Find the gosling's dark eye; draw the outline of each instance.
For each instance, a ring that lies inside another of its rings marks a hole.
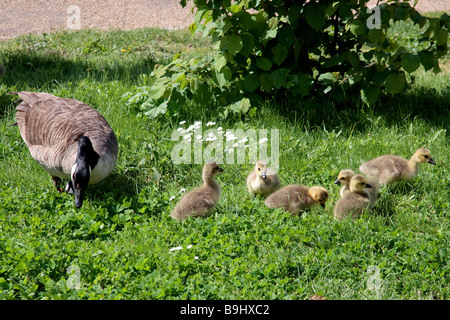
[[[259,171],[262,169],[258,168]]]
[[[427,155],[423,156],[427,159],[430,157]]]

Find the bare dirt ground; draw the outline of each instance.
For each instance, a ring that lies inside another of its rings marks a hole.
[[[47,33],[58,30],[94,28],[95,29],[120,29],[127,30],[146,27],[173,28],[183,28],[192,23],[193,17],[190,0],[186,8],[182,8],[178,0],[2,0],[0,7],[0,40],[14,37],[21,34],[36,33]],[[450,0],[419,0],[416,7],[420,12],[433,11],[441,11],[450,12]],[[369,1],[369,6],[377,5],[377,0]]]

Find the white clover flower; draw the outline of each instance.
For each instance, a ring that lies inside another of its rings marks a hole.
[[[194,127],[197,128],[201,126],[201,122],[200,121],[196,121],[195,123],[194,121]]]
[[[197,260],[200,258],[197,256],[195,256],[194,259]]]
[[[234,142],[233,147],[238,147],[239,145],[239,143],[235,143]]]
[[[262,144],[268,141],[268,138],[263,138],[259,140],[259,144]]]
[[[194,246],[192,245],[188,245],[187,248],[188,249],[192,248]]]
[[[217,130],[217,131],[222,132],[224,132],[222,130],[224,129],[222,127],[218,127]]]
[[[185,132],[184,128],[178,128],[177,131],[181,133],[184,133]]]
[[[207,141],[213,141],[217,140],[217,137],[213,136],[209,136],[204,140]]]
[[[178,250],[182,250],[184,248],[181,246],[177,246],[179,247],[174,247],[170,249],[169,248],[169,252]]]
[[[171,200],[175,199],[175,196],[173,196],[169,198],[169,201],[173,201]]]
[[[243,140],[238,141],[238,143],[242,144],[248,141],[247,136],[242,139]]]
[[[195,138],[198,140],[202,140],[203,136],[201,135],[197,135]]]
[[[179,124],[181,125],[186,123],[186,121],[181,121]]]
[[[238,137],[234,136],[234,134],[230,133],[232,134],[226,135],[227,136],[226,141],[233,141],[238,139],[236,138]]]
[[[185,192],[186,190],[187,189],[184,188],[180,189],[179,194],[180,192],[180,194]]]
[[[195,129],[195,125],[190,125],[186,131],[188,132],[194,130]]]
[[[209,122],[205,125],[207,126],[211,126],[217,124],[214,122]]]

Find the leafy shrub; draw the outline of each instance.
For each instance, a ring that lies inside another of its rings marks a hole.
[[[203,36],[211,38],[216,52],[214,58],[184,60],[182,56],[176,55],[172,63],[166,66],[157,66],[152,74],[156,80],[152,88],[144,87],[138,89],[136,94],[126,96],[128,104],[140,106],[147,116],[156,117],[161,114],[174,114],[190,99],[199,104],[220,107],[225,107],[239,113],[247,112],[254,98],[289,98],[292,102],[307,96],[326,95],[342,105],[360,97],[364,104],[373,105],[382,93],[395,94],[402,92],[408,85],[408,75],[423,66],[425,70],[440,71],[438,59],[448,52],[448,31],[450,27],[450,17],[445,14],[438,18],[426,18],[409,5],[398,0],[379,5],[379,26],[372,27],[376,11],[367,10],[367,0],[338,1],[244,0],[232,2],[228,0],[194,0],[195,14],[194,22],[190,27],[192,34],[202,32]],[[403,47],[395,37],[388,34],[388,30],[397,21],[410,21],[421,28],[420,49]],[[185,6],[187,1],[181,0],[181,4]]]

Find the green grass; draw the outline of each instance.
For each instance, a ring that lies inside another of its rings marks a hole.
[[[169,62],[173,54],[183,51],[192,56],[207,54],[207,43],[198,40],[190,41],[187,31],[167,31],[146,29],[126,32],[82,31],[23,37],[0,43],[0,62],[6,65],[7,71],[0,83],[0,299],[306,299],[316,294],[332,299],[450,299],[449,244],[450,240],[449,203],[449,101],[450,73],[436,75],[417,70],[415,84],[403,95],[379,103],[374,109],[354,108],[338,111],[330,103],[319,101],[301,103],[295,111],[288,111],[274,102],[261,105],[253,116],[220,120],[200,106],[191,106],[175,117],[153,120],[137,117],[136,110],[126,108],[123,94],[143,85],[152,85],[150,74],[155,64]],[[188,219],[182,223],[171,219],[169,213],[180,197],[179,189],[190,189],[200,183],[201,165],[171,165],[171,149],[177,143],[169,139],[182,120],[185,128],[195,121],[202,121],[204,131],[210,120],[225,129],[280,129],[280,178],[283,185],[294,183],[309,185],[320,184],[329,189],[330,197],[325,209],[313,208],[299,217],[293,217],[284,211],[265,208],[262,200],[249,197],[244,180],[253,165],[223,164],[224,171],[218,178],[223,195],[213,215],[204,219]],[[14,121],[13,98],[5,93],[18,90],[42,91],[83,101],[99,109],[118,135],[120,153],[116,168],[108,179],[88,189],[83,208],[76,210],[71,195],[57,193],[48,174],[32,159],[16,127],[9,127]],[[340,191],[333,183],[340,169],[349,168],[356,170],[363,161],[385,153],[392,153],[408,157],[422,145],[430,149],[437,166],[423,164],[416,180],[383,189],[376,207],[358,220],[337,222],[331,216]],[[72,265],[80,269],[79,289],[68,285],[68,270]],[[373,278],[381,279],[380,290],[370,291],[368,285]],[[168,251],[182,245],[182,250]]]

